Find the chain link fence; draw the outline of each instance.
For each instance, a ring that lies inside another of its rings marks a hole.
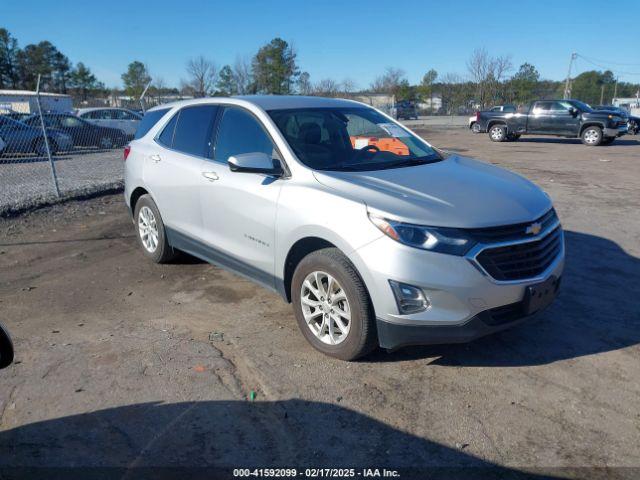
[[[100,191],[120,188],[123,183],[124,167],[122,157],[123,148],[133,137],[142,113],[122,108],[101,107],[74,109],[71,97],[35,91],[0,91],[0,216],[67,197],[87,195]]]

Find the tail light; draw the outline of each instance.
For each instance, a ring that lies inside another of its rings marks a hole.
[[[124,148],[123,157],[124,161],[126,161],[131,151],[131,147],[130,145],[126,145]]]
[[[479,121],[480,113],[478,110],[475,115],[476,119],[476,121]]]

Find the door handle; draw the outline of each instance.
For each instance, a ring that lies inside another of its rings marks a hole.
[[[202,172],[202,175],[207,179],[212,182],[218,180],[219,178],[216,172]]]
[[[154,154],[150,156],[150,158],[153,162],[157,163],[161,161],[161,157],[157,154]]]

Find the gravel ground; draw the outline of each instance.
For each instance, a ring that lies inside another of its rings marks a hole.
[[[124,171],[121,148],[112,150],[99,150],[89,149],[71,154],[61,154],[54,157],[60,192],[63,198],[78,197],[122,187]],[[0,157],[0,215],[58,201],[55,190],[50,165],[47,159],[24,156],[12,158]]]
[[[357,363],[339,362],[315,352],[301,337],[289,305],[275,295],[229,273],[187,257],[171,265],[151,265],[140,252],[121,196],[115,195],[55,205],[0,222],[0,313],[15,339],[18,363],[0,373],[0,477],[13,478],[24,472],[15,467],[92,467],[79,475],[77,470],[65,471],[65,478],[87,478],[101,466],[106,478],[158,478],[143,467],[414,467],[400,478],[531,478],[603,478],[640,478],[640,309],[637,302],[640,280],[640,143],[628,137],[609,147],[589,148],[570,140],[527,138],[499,145],[461,128],[421,131],[434,145],[510,168],[539,183],[553,198],[566,231],[567,263],[561,295],[539,320],[466,345],[409,348],[390,354],[381,351]],[[230,470],[207,472],[209,479],[230,476]]]

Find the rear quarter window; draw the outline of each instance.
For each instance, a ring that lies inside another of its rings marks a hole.
[[[134,139],[139,139],[146,135],[151,128],[171,109],[163,109],[155,110],[145,113],[145,114],[139,124],[137,130],[135,134]]]

